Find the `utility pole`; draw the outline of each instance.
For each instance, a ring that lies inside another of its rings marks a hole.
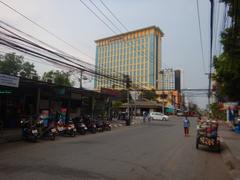
[[[210,20],[210,59],[209,74],[209,82],[208,97],[208,108],[210,111],[210,106],[211,90],[211,86],[212,70],[212,48],[213,44],[212,46],[213,40],[213,21],[214,5],[214,0],[210,0],[211,5]]]
[[[131,122],[130,113],[130,95],[129,90],[131,86],[131,81],[129,75],[124,75],[124,80],[126,84],[127,96],[127,107],[128,115],[126,123],[127,126],[130,126]]]
[[[164,70],[161,70],[160,73],[162,76],[162,93],[163,91],[162,96],[162,112],[164,115],[164,107],[165,109],[164,104],[165,95],[164,92]]]
[[[80,85],[80,89],[82,89],[82,85],[83,75],[83,71],[81,69],[80,74],[80,80],[79,78]]]

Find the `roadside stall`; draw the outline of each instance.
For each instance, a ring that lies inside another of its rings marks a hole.
[[[217,121],[213,121],[207,120],[205,121],[200,121],[197,126],[197,130],[196,145],[197,150],[199,147],[199,145],[204,145],[209,147],[209,149],[213,150],[217,150],[219,153],[221,149],[220,142],[220,140],[218,134],[218,125]]]

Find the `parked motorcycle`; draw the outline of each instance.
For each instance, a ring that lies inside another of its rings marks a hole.
[[[76,134],[76,129],[74,123],[71,121],[69,121],[69,122],[65,124],[61,121],[58,121],[57,124],[57,128],[58,134],[65,136],[68,135],[66,136],[70,136],[74,137]]]
[[[112,127],[109,121],[103,121],[103,125],[104,131],[111,131],[111,127]]]
[[[78,133],[82,135],[85,135],[88,129],[86,125],[84,124],[82,119],[78,117],[77,117],[73,119],[73,121]]]
[[[51,122],[49,126],[45,127],[42,120],[41,119],[38,123],[38,128],[40,133],[40,137],[43,139],[46,139],[55,140],[55,138],[57,131],[55,127],[53,121],[52,124]]]
[[[28,140],[32,140],[30,141],[36,142],[38,138],[39,134],[38,130],[35,124],[34,126],[31,121],[27,120],[23,120],[21,121],[22,135],[23,139]]]
[[[91,119],[88,117],[84,119],[84,122],[87,127],[88,130],[92,133],[96,133],[97,132],[97,128],[95,122]]]
[[[104,124],[102,120],[97,120],[96,122],[95,120],[96,127],[98,132],[103,132],[104,130]]]

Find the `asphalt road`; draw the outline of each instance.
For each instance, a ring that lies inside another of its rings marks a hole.
[[[14,180],[41,179],[56,179],[60,180],[65,179],[88,179],[92,180],[99,179],[114,180],[112,179],[147,180],[155,179],[158,180],[166,179],[189,180],[210,180],[215,179],[222,180],[226,180],[230,179],[227,169],[222,160],[221,154],[207,151],[207,149],[196,150],[195,145],[195,120],[191,119],[191,128],[189,137],[183,137],[182,119],[176,118],[170,118],[169,122],[152,122],[135,126],[118,128],[110,132],[99,133],[94,135],[78,136],[74,138],[66,137],[58,137],[55,142],[47,141],[42,141],[35,143],[21,142],[1,145],[0,154],[0,180],[6,180],[10,179]]]

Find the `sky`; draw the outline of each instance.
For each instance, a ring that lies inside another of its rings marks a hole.
[[[102,0],[114,13],[129,30],[133,30],[153,25],[158,26],[164,33],[162,44],[162,54],[163,68],[181,69],[183,72],[183,88],[193,88],[208,89],[208,76],[204,74],[208,72],[209,62],[210,26],[210,4],[209,0],[199,0],[199,5],[204,54],[204,64],[202,59],[198,21],[196,0]],[[58,40],[12,11],[0,3],[0,19],[29,34],[51,45],[93,64],[95,56],[95,44],[94,40],[115,35],[83,5],[80,0],[2,0],[39,24],[79,49],[83,54]],[[205,107],[207,101],[207,97],[194,98],[189,96],[189,100],[197,104],[201,107]],[[41,73],[54,68],[52,66],[46,67],[39,63],[35,63],[37,70]],[[107,13],[99,0],[92,0],[100,8]],[[94,6],[90,4],[89,0],[81,0],[88,5],[95,11]],[[89,86],[89,82],[86,82],[84,86]]]

